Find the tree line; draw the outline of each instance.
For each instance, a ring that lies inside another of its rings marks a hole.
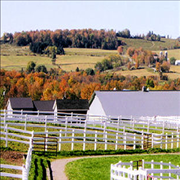
[[[52,46],[53,45],[57,47],[58,48],[62,47],[87,48],[91,48],[108,49],[112,50],[113,49],[117,49],[118,46],[121,45],[121,42],[116,35],[116,32],[113,30],[108,30],[100,29],[102,30],[84,29],[79,29],[67,30],[69,29],[63,30],[59,29],[54,31],[48,30],[42,30],[38,31],[38,30],[35,31],[17,32],[13,34],[7,33],[3,36],[4,41],[5,43],[10,36],[11,38],[11,43],[14,43],[19,46],[24,46],[32,44],[34,45],[31,45],[36,47],[33,49],[37,49],[36,46],[40,46],[40,49],[44,49],[48,46]],[[38,52],[43,52],[40,50],[38,50]]]

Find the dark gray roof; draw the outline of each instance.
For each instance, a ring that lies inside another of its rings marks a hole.
[[[69,99],[60,99],[56,100],[57,105],[57,109],[60,110],[87,110],[89,109],[89,105],[88,100],[84,99],[73,100]]]
[[[33,110],[34,108],[33,103],[31,98],[9,98],[11,105],[12,109],[21,110],[22,109]]]
[[[35,109],[36,111],[40,110],[38,111],[53,111],[53,106],[55,101],[53,100],[50,100],[46,101],[33,101]]]
[[[117,116],[122,115],[126,116],[130,115],[137,116],[180,116],[180,91],[151,91],[147,92],[137,91],[96,91],[95,94],[99,99],[106,114],[106,115]]]

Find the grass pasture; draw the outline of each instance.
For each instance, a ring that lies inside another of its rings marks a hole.
[[[150,41],[142,39],[129,39],[120,37],[119,39],[125,42],[126,43],[125,48],[126,50],[129,47],[133,47],[138,48],[142,47],[144,50],[159,51],[164,48],[170,49],[172,47],[178,43],[178,40],[174,39],[171,39],[161,38],[161,41]]]
[[[172,57],[177,58],[175,59],[180,60],[180,49],[175,49],[171,50],[167,50],[169,59]],[[161,52],[159,51],[154,51],[158,54]],[[161,51],[163,52],[164,55],[165,53],[165,51]]]
[[[119,162],[119,161],[126,162],[135,161],[143,159],[146,161],[150,161],[153,160],[157,162],[163,161],[164,162],[170,162],[175,165],[179,165],[180,159],[180,158],[179,154],[159,154],[157,155],[127,155],[121,156],[123,155],[118,156],[108,157],[86,158],[74,161],[71,162],[66,165],[66,167],[65,171],[68,177],[68,179],[75,180],[101,180],[109,180],[110,178],[110,168],[111,164],[115,164]]]

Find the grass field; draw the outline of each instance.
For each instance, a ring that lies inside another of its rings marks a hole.
[[[101,61],[106,57],[113,54],[117,54],[117,50],[108,50],[94,49],[72,48],[65,48],[66,55],[57,55],[56,64],[60,65],[60,67],[64,70],[68,72],[71,71],[75,71],[77,67],[84,70],[88,68],[94,68],[94,66],[97,62]],[[21,70],[22,68],[25,70],[28,62],[30,61],[34,61],[37,65],[42,65],[42,64],[46,66],[48,70],[51,68],[57,68],[57,66],[56,65],[52,65],[51,58],[50,58],[46,56],[42,56],[31,53],[28,46],[24,47],[20,47],[14,46],[8,44],[4,44],[2,45],[1,46],[1,68],[3,68],[7,70]],[[153,70],[150,70],[148,68],[142,69],[141,69],[129,71],[112,71],[125,76],[127,75],[131,75],[140,77],[141,76],[145,76],[158,75],[158,73],[154,73]],[[176,74],[180,73],[180,67],[175,66],[171,66],[171,71],[177,72],[175,75],[175,73],[170,73],[166,74],[168,75],[170,79],[175,79],[179,77],[180,77],[180,74]],[[168,50],[169,55],[169,59],[171,57],[175,57],[176,59],[180,59],[180,49],[175,49],[177,50]],[[144,41],[146,40],[136,40],[137,44],[142,42],[146,42]],[[148,43],[153,43],[150,41],[148,41],[145,43],[148,48]],[[134,42],[135,40],[133,39],[125,39]],[[159,50],[155,52],[159,54]]]
[[[180,60],[180,49],[175,49],[171,50],[167,50],[169,59],[172,57],[177,58],[175,59]],[[158,54],[159,54],[160,51],[154,51]],[[166,51],[162,51],[164,55],[164,53]]]
[[[111,164],[115,164],[119,162],[119,161],[126,162],[135,161],[143,159],[146,161],[150,161],[153,160],[157,162],[163,161],[164,162],[170,162],[175,165],[179,165],[180,161],[180,156],[175,154],[169,154],[161,155],[163,154],[159,154],[157,155],[132,155],[122,156],[107,157],[91,158],[87,158],[78,160],[71,162],[66,165],[66,170],[65,170],[68,177],[68,179],[75,180],[109,180],[110,178],[110,168]]]
[[[128,45],[125,45],[125,49],[127,49],[129,47],[133,47],[137,48],[141,47],[145,50],[158,51],[160,51],[161,47],[162,49],[165,48],[170,49],[172,47],[179,41],[175,39],[169,39],[161,38],[161,41],[149,41],[141,39],[132,39],[122,38],[118,38],[123,41]]]

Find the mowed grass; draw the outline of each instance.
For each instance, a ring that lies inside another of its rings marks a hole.
[[[175,165],[179,165],[180,163],[180,155],[178,154],[167,154],[161,155],[163,154],[160,154],[156,155],[128,155],[122,156],[124,155],[109,157],[87,158],[86,158],[74,161],[71,162],[66,165],[66,167],[65,171],[68,177],[68,179],[75,180],[109,180],[110,178],[110,170],[111,164],[115,164],[119,162],[119,161],[126,162],[135,161],[143,159],[146,161],[150,161],[153,160],[157,162],[163,161],[164,162],[170,162]]]
[[[31,53],[28,46],[24,47],[20,47],[7,44],[2,44],[1,47],[1,67],[2,69],[11,70],[21,70],[22,68],[25,70],[29,61],[34,61],[36,64],[36,66],[41,65],[45,65],[49,71],[50,68],[56,68],[59,66],[53,65],[52,66],[51,58],[44,55],[42,56],[35,54]],[[98,61],[102,61],[106,56],[117,53],[117,51],[115,50],[107,51],[109,50],[94,49],[90,49],[70,48],[65,48],[65,51],[66,55],[57,55],[56,64],[60,65],[61,68],[66,71],[75,71],[77,67],[84,70],[88,68],[94,68],[94,66]]]
[[[127,75],[140,77],[144,76],[148,77],[149,76],[159,76],[159,73],[158,72],[154,72],[153,70],[149,68],[144,68],[146,69],[142,69],[128,70],[124,71],[120,70],[119,71],[115,71],[115,73],[120,74],[124,76],[129,76]],[[175,79],[180,78],[180,66],[173,66],[173,64],[170,68],[170,72],[171,71],[175,73],[163,73],[163,75],[167,75],[169,79],[173,79],[171,80]]]
[[[168,58],[170,59],[172,57],[177,58],[175,59],[180,60],[180,49],[175,49],[171,50],[167,50],[168,54]],[[158,54],[161,52],[159,51],[154,51]],[[162,51],[164,55],[165,52],[166,51]]]
[[[119,39],[125,42],[126,43],[125,48],[126,50],[129,47],[133,47],[137,48],[142,47],[144,50],[159,51],[164,48],[170,49],[171,48],[178,43],[178,40],[174,39],[171,39],[161,38],[161,41],[150,41],[142,39],[129,39],[120,37]]]

